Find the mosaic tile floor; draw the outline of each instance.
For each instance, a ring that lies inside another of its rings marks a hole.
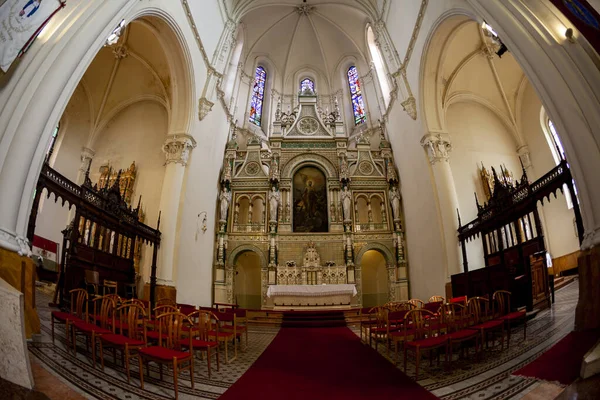
[[[543,389],[545,384],[534,379],[512,376],[511,373],[533,360],[573,329],[575,308],[578,296],[578,282],[576,281],[556,292],[556,302],[551,309],[544,310],[528,323],[527,339],[523,341],[522,328],[518,327],[514,330],[510,348],[502,351],[498,348],[487,350],[479,362],[472,356],[467,359],[459,359],[455,356],[450,369],[446,370],[443,364],[430,366],[429,361],[423,362],[418,383],[442,399],[476,399],[480,400],[497,399],[527,399],[530,394]],[[30,343],[29,348],[33,361],[38,363],[76,392],[89,399],[164,399],[173,397],[171,374],[165,370],[164,380],[158,379],[158,366],[151,369],[151,378],[145,378],[145,390],[140,390],[136,362],[132,363],[132,384],[126,383],[125,372],[117,356],[117,365],[112,361],[112,355],[107,355],[105,372],[92,366],[83,341],[79,343],[77,355],[66,351],[63,325],[59,325],[55,331],[56,343],[52,344],[50,326],[50,310],[47,305],[51,297],[38,290],[37,301],[42,327],[41,339]],[[238,351],[238,358],[230,364],[221,363],[221,371],[213,370],[211,381],[207,378],[206,361],[197,360],[194,373],[195,389],[189,387],[189,374],[183,373],[180,377],[179,393],[181,399],[216,399],[250,367],[276,336],[279,328],[252,326],[249,335],[249,349],[245,352]],[[414,363],[409,359],[408,376],[414,376]],[[385,348],[379,345],[380,353],[385,357]],[[357,334],[359,328],[353,328]]]

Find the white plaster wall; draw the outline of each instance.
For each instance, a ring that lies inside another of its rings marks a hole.
[[[167,129],[167,117],[166,110],[162,106],[152,102],[139,102],[128,107],[114,117],[98,135],[95,146],[96,154],[91,165],[90,178],[94,183],[98,182],[100,175],[99,169],[102,164],[109,164],[115,170],[129,168],[134,160],[138,171],[132,199],[133,206],[137,206],[140,195],[142,196],[142,207],[146,214],[145,224],[155,227],[158,216],[160,197],[165,170],[164,163],[165,158],[161,148],[165,140]],[[150,246],[146,246],[142,259],[143,278],[148,280],[152,254]]]
[[[90,127],[89,105],[81,86],[78,87],[69,103],[62,119],[53,154],[50,161],[51,166],[70,180],[76,183],[81,162],[80,156],[82,149],[86,142]],[[40,201],[40,207],[36,223],[35,234],[58,243],[62,245],[63,236],[61,232],[69,223],[68,217],[69,213],[67,202],[62,207],[62,201],[54,202],[54,194],[48,199],[44,190],[44,194]]]
[[[446,112],[446,122],[453,146],[450,162],[458,199],[462,222],[465,224],[477,217],[477,210],[474,193],[476,193],[481,205],[487,201],[479,175],[479,169],[482,163],[491,171],[492,165],[500,175],[500,165],[506,166],[515,179],[520,179],[522,174],[514,140],[507,128],[495,114],[487,108],[475,102],[453,103]],[[469,266],[470,270],[484,267],[483,250],[481,239],[475,239],[467,244]]]
[[[521,111],[522,131],[525,139],[529,146],[533,173],[529,177],[531,181],[536,180],[556,166],[541,125],[540,112],[542,105],[532,86],[528,85],[524,92]],[[558,192],[557,197],[551,196],[551,202],[545,201],[543,207],[538,204],[538,210],[543,213],[546,242],[547,248],[553,258],[559,257],[579,250],[579,243],[574,224],[574,212],[567,207],[566,199],[562,193]]]

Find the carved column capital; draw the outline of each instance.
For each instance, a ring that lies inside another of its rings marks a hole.
[[[79,170],[82,172],[86,172],[88,169],[92,160],[95,155],[95,151],[94,150],[84,146],[81,151],[80,158],[81,162]]]
[[[440,161],[449,161],[449,154],[452,149],[452,145],[450,141],[449,134],[444,132],[432,132],[423,136],[421,140],[421,144],[427,152],[430,163],[433,165]]]
[[[171,163],[178,163],[184,166],[186,166],[192,149],[196,147],[196,142],[192,136],[185,134],[174,134],[168,136],[162,147],[162,149],[165,154],[166,160],[165,165]]]
[[[520,146],[517,150],[517,153],[520,159],[522,164],[525,169],[529,169],[532,165],[529,149],[527,145],[522,145],[524,146]]]

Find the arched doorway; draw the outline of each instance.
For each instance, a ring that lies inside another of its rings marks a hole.
[[[261,309],[261,259],[259,255],[252,251],[245,251],[236,256],[234,263],[234,302],[243,308],[254,309]]]
[[[384,304],[388,301],[389,295],[389,290],[387,268],[387,263],[384,255],[379,250],[367,250],[363,255],[360,262],[361,268],[362,298],[363,307],[372,307]]]

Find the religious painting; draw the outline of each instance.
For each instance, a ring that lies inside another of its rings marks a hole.
[[[328,232],[327,195],[326,179],[324,174],[317,168],[313,167],[303,167],[296,172],[293,179],[293,232]]]

